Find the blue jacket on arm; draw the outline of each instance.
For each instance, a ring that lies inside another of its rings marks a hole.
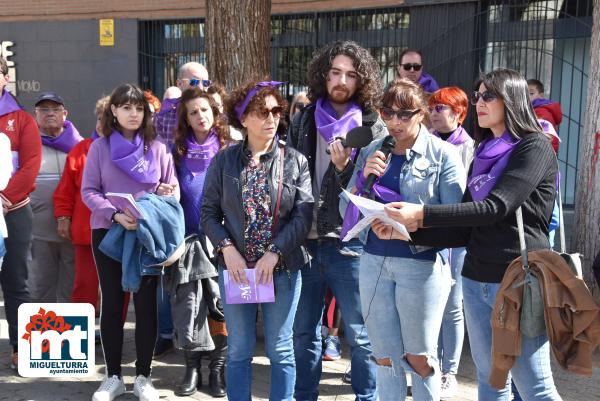
[[[136,292],[139,288],[142,276],[147,275],[161,275],[162,269],[161,264],[183,249],[185,234],[185,228],[183,210],[178,200],[172,196],[160,196],[153,194],[145,194],[136,201],[145,218],[138,220],[138,230],[127,230],[119,224],[113,224],[98,248],[108,256],[122,263],[122,286],[124,292]]]

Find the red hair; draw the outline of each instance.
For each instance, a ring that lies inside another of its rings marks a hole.
[[[458,115],[458,120],[459,124],[462,124],[467,115],[468,99],[464,91],[455,86],[441,88],[429,96],[428,102],[429,106],[433,106],[437,104],[443,104],[449,106],[456,115]]]
[[[161,107],[161,103],[159,99],[153,94],[151,90],[145,90],[143,93],[148,103],[152,105],[154,109],[154,112],[157,113],[159,112]]]

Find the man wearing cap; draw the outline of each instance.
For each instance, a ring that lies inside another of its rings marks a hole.
[[[16,370],[18,357],[17,349],[18,321],[18,307],[23,303],[30,302],[30,296],[26,282],[27,278],[27,260],[31,239],[33,220],[29,196],[35,186],[35,180],[41,165],[41,142],[37,126],[33,118],[23,110],[12,95],[4,89],[8,82],[8,67],[6,61],[0,56],[0,131],[9,138],[12,155],[12,173],[7,186],[0,193],[8,234],[5,244],[6,253],[1,266],[0,283],[3,292],[6,317],[9,328],[9,341],[13,349],[10,364],[12,368]]]
[[[419,84],[428,95],[439,89],[439,86],[433,77],[429,74],[423,71],[423,58],[421,52],[415,49],[406,49],[401,53],[399,64],[397,68],[398,74],[401,78],[407,78]]]
[[[164,143],[170,149],[174,142],[174,130],[177,125],[177,108],[181,94],[185,90],[193,86],[198,86],[202,89],[206,89],[210,86],[211,82],[208,78],[208,73],[206,69],[202,64],[195,62],[190,62],[183,65],[179,68],[176,84],[180,91],[177,97],[171,95],[163,97],[163,102],[161,106],[161,110],[154,117],[155,129],[159,140]],[[169,92],[173,92],[171,89]]]
[[[64,216],[54,217],[53,194],[63,173],[66,158],[69,151],[83,139],[71,122],[66,119],[68,112],[65,107],[63,98],[54,92],[44,92],[38,98],[35,104],[34,115],[41,134],[42,146],[42,166],[36,181],[36,189],[31,195],[31,204],[35,221],[31,251],[32,255],[32,263],[30,267],[29,282],[32,302],[70,302],[74,276],[74,249],[71,241],[66,234],[59,235],[58,225],[65,224],[70,217]]]

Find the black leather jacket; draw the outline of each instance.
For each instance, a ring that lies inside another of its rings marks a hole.
[[[202,229],[215,247],[224,239],[230,239],[240,253],[244,256],[245,243],[244,234],[245,216],[242,204],[242,172],[250,161],[244,150],[245,142],[228,147],[217,154],[209,167],[205,181],[204,196],[201,212],[201,221]],[[280,203],[279,226],[272,242],[282,253],[286,269],[293,271],[300,269],[310,258],[303,244],[310,229],[312,221],[313,199],[307,159],[296,150],[285,148],[282,194]],[[276,206],[280,159],[279,146],[286,146],[280,141],[271,151],[261,156],[261,162],[266,163],[270,172],[269,181],[271,200],[271,212],[273,213]],[[225,266],[223,255],[219,251],[218,260],[220,265]]]
[[[320,193],[313,195],[317,201],[317,230],[319,238],[330,237],[339,237],[342,224],[342,218],[339,211],[339,199],[341,191],[345,189],[354,171],[354,161],[358,157],[359,149],[354,160],[351,160],[343,171],[337,172],[334,165],[330,162],[329,166],[323,177]],[[295,116],[289,127],[287,138],[287,145],[297,150],[307,158],[309,165],[311,177],[315,176],[315,157],[317,146],[317,131],[314,114],[316,105],[311,104]],[[376,112],[363,112],[362,120],[364,126],[371,127],[374,140],[385,137],[388,133],[387,128]]]

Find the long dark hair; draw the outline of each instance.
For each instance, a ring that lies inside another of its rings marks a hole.
[[[113,131],[121,131],[121,127],[113,113],[110,106],[119,107],[128,103],[135,106],[140,105],[143,107],[144,115],[140,129],[146,148],[155,139],[156,135],[151,118],[151,112],[148,103],[142,90],[136,85],[128,83],[120,85],[114,89],[110,97],[101,119],[102,132],[105,137],[109,137]]]
[[[229,128],[225,121],[221,116],[216,103],[210,94],[202,90],[197,87],[191,87],[183,91],[177,110],[177,126],[175,130],[175,138],[174,140],[175,146],[173,154],[175,162],[179,163],[183,157],[187,154],[187,146],[186,139],[190,131],[190,127],[187,120],[187,102],[194,99],[199,98],[206,99],[213,113],[213,128],[215,126],[221,149],[231,140],[229,133]]]
[[[379,102],[381,98],[383,90],[380,74],[380,70],[379,65],[367,49],[363,48],[355,42],[351,41],[338,41],[329,44],[316,51],[309,66],[308,75],[308,97],[311,102],[315,103],[317,99],[328,96],[326,83],[333,59],[340,54],[349,57],[352,61],[358,75],[358,82],[357,89],[352,98],[364,110],[375,111],[379,106]]]
[[[479,90],[480,85],[483,83],[487,90],[495,94],[498,98],[504,102],[505,124],[507,131],[513,136],[518,139],[522,138],[526,135],[537,132],[542,134],[543,130],[538,122],[529,97],[528,85],[526,80],[518,71],[502,68],[494,70],[479,77],[476,81],[474,86],[474,90]],[[474,132],[475,142],[479,143],[484,140],[493,136],[491,129],[487,128],[483,128],[476,124]]]

